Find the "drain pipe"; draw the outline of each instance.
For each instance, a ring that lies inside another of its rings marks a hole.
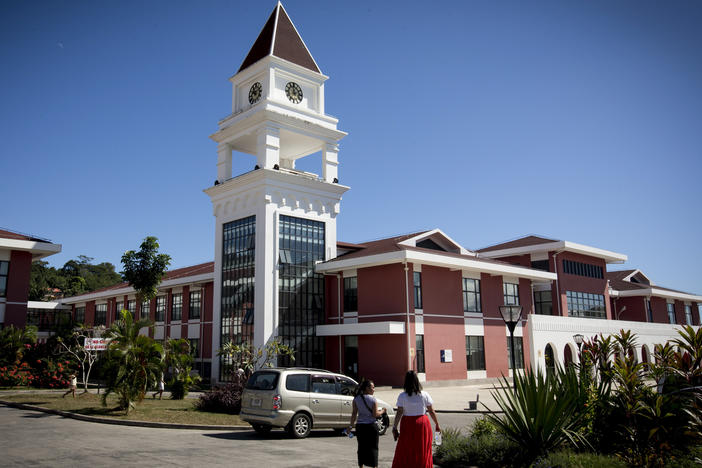
[[[337,283],[337,316],[338,324],[342,324],[341,309],[341,294],[342,290],[341,285],[342,278],[340,273],[336,273]],[[342,338],[342,335],[338,335],[338,353],[339,369],[339,373],[342,374],[342,346],[341,342]]]
[[[406,321],[405,325],[406,331],[407,360],[407,369],[408,371],[412,369],[411,362],[411,357],[410,353],[411,349],[410,344],[409,325],[410,321],[409,319],[410,315],[409,308],[409,287],[408,272],[409,270],[406,262],[403,262],[405,274],[406,298]]]
[[[561,296],[559,287],[558,276],[558,268],[557,255],[563,251],[559,250],[552,255],[554,262],[554,271],[557,275],[556,280],[556,292],[557,300],[558,316],[562,316],[561,307]]]

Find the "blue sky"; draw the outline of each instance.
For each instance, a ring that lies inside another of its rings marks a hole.
[[[330,77],[326,85],[326,109],[349,134],[340,144],[340,182],[352,188],[344,197],[338,221],[339,240],[356,242],[437,227],[471,250],[530,234],[568,240],[629,255],[628,268],[640,268],[660,285],[702,294],[700,230],[702,191],[702,1],[536,1],[346,2],[287,0],[284,5],[323,72]],[[153,1],[5,1],[0,3],[0,206],[0,227],[43,236],[63,245],[63,252],[48,259],[56,267],[81,254],[119,265],[123,251],[136,248],[147,234],[156,236],[176,268],[214,259],[214,220],[209,199],[202,191],[216,178],[216,144],[207,137],[217,130],[217,121],[230,113],[231,90],[228,78],[236,71],[276,3],[272,1]],[[243,172],[255,164],[252,157],[234,163]]]

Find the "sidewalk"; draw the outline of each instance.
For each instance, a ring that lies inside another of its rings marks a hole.
[[[434,403],[433,407],[438,412],[495,412],[500,410],[492,395],[495,391],[495,386],[501,385],[498,379],[491,379],[483,382],[469,385],[436,385],[423,385],[423,390],[429,393]],[[402,388],[385,387],[376,387],[375,392],[375,396],[394,406],[396,405],[397,398],[403,390]],[[474,410],[469,409],[469,402],[479,400]]]

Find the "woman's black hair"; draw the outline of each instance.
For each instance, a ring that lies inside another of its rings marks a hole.
[[[373,381],[368,379],[362,378],[362,379],[356,390],[355,395],[356,396],[360,395],[365,394],[365,391],[369,388],[372,383],[373,385]]]
[[[403,387],[408,396],[412,396],[414,393],[418,394],[421,392],[422,388],[417,375],[412,369],[406,373]]]

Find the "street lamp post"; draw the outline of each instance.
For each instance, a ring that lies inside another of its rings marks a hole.
[[[513,375],[513,382],[515,393],[516,391],[516,373],[515,356],[514,333],[515,325],[520,321],[522,312],[522,306],[518,305],[503,305],[499,306],[500,312],[504,321],[508,328],[510,333],[511,363]]]
[[[581,350],[584,340],[584,336],[581,334],[575,334],[574,336],[573,334],[573,339],[576,344],[578,348],[578,353],[579,365],[582,366],[582,354]]]

